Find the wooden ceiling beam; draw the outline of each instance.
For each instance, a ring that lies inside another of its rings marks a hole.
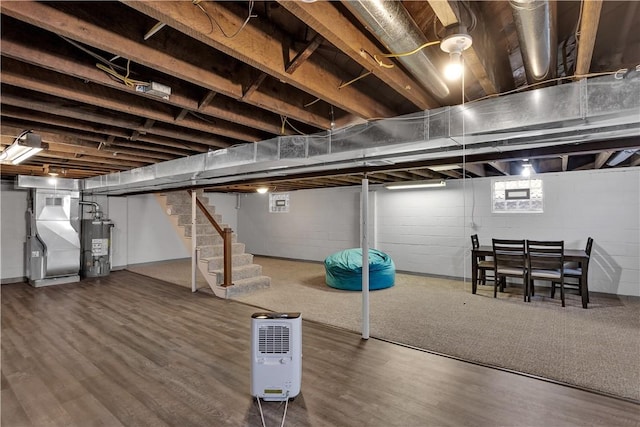
[[[218,31],[210,32],[210,22],[202,11],[190,2],[161,2],[142,0],[131,1],[123,0],[123,3],[144,14],[166,23],[177,30],[260,70],[284,82],[324,100],[344,110],[367,119],[396,116],[396,112],[367,95],[350,86],[339,89],[341,78],[337,70],[331,69],[332,63],[322,67],[313,61],[307,61],[301,64],[298,72],[291,74],[285,72],[283,63],[282,46],[286,45],[287,36],[266,22],[255,20],[246,25],[233,39],[226,38]],[[245,11],[232,3],[206,2],[204,6],[208,14],[216,16],[216,20],[224,26],[238,28],[243,25]],[[291,51],[289,57],[295,56],[296,52]]]
[[[320,2],[310,3],[290,1],[278,1],[282,6],[347,55],[367,70],[369,70],[386,84],[421,109],[431,109],[440,105],[417,81],[398,67],[386,68],[379,66],[366,52],[372,55],[379,53],[379,47],[374,43],[354,25],[330,2]]]
[[[503,174],[503,175],[508,176],[512,173],[510,171],[510,166],[507,162],[499,161],[491,161],[489,164],[498,171]]]
[[[387,176],[388,175],[397,178],[408,180],[413,180],[414,178],[410,173],[402,171],[388,171],[390,172],[385,172]]]
[[[601,169],[606,163],[609,159],[613,152],[609,152],[605,151],[606,152],[597,153],[596,156],[594,164],[594,168],[597,169]]]
[[[52,38],[42,40],[42,35],[31,31],[26,31],[9,21],[9,25],[2,25],[2,55],[41,67],[142,97],[151,97],[111,78],[92,64],[85,64],[73,59],[73,48],[60,40]],[[209,105],[214,96],[207,100],[208,95],[217,93],[210,90],[204,99],[199,102],[187,94],[187,89],[173,80],[171,88],[172,92],[168,99],[154,97],[150,99],[188,110],[197,110],[202,113],[228,121],[275,134],[279,134],[278,117],[261,109],[237,102],[224,108],[214,105]]]
[[[111,146],[115,148],[119,147],[135,149],[144,149],[159,153],[165,153],[173,156],[172,158],[178,157],[182,157],[191,155],[195,154],[192,150],[184,149],[177,149],[156,144],[150,144],[146,141],[130,142],[123,140],[114,139],[110,144],[106,144],[107,146]],[[204,148],[202,151],[196,152],[197,153],[205,152]],[[144,145],[140,144],[144,142],[148,143]]]
[[[569,160],[569,156],[567,155],[562,155],[561,158],[561,169],[563,172],[567,171],[568,167]]]
[[[433,172],[429,169],[413,169],[409,171],[414,174],[423,178],[432,179],[437,177],[437,174]]]
[[[45,129],[36,131],[49,146],[47,151],[51,152],[66,153],[68,158],[74,157],[79,155],[86,156],[86,155],[108,159],[108,162],[126,162],[126,166],[131,167],[138,167],[132,165],[139,164],[141,160],[147,163],[156,163],[160,161],[172,159],[174,156],[160,155],[150,155],[144,151],[127,149],[120,150],[116,150],[112,148],[106,149],[98,149],[99,145],[95,143],[84,141],[74,136],[67,134],[52,133]],[[8,132],[13,133],[19,128],[14,128],[3,123],[2,131],[3,135]],[[3,144],[7,144],[7,139],[3,136],[2,139]],[[117,160],[112,159],[115,156],[119,156]]]
[[[64,98],[129,114],[133,114],[146,119],[150,118],[165,123],[174,124],[174,117],[169,107],[156,101],[144,99],[92,83],[84,83],[80,80],[44,69],[25,64],[5,57],[2,62],[2,83]],[[246,128],[241,128],[234,124],[212,119],[215,124],[192,118],[187,118],[180,124],[186,127],[247,142],[261,141],[265,135],[252,129]],[[230,145],[218,142],[212,138],[211,145],[224,148]]]
[[[81,163],[89,165],[96,165],[107,166],[109,169],[124,170],[146,166],[152,162],[131,161],[127,160],[117,159],[110,160],[104,157],[86,155],[78,153],[73,157],[70,158],[68,152],[51,150],[52,149],[42,151],[35,156],[29,159],[29,161],[35,161],[39,159],[52,159],[73,160],[76,164]]]
[[[483,163],[465,163],[464,168],[467,171],[479,177],[484,177],[486,176],[486,172]]]
[[[17,122],[5,119],[2,124],[2,129],[3,135],[7,132],[11,134],[18,134],[22,129],[29,128],[42,136],[45,142],[53,142],[70,146],[78,152],[82,150],[97,150],[103,152],[106,157],[110,156],[113,152],[117,152],[127,155],[126,159],[136,161],[139,157],[150,158],[154,162],[164,161],[173,159],[177,156],[164,153],[155,152],[151,149],[141,144],[134,150],[126,148],[118,150],[106,144],[104,144],[105,140],[99,136],[63,128],[33,124],[26,122]],[[101,149],[102,145],[106,148]],[[60,149],[57,151],[66,151]]]
[[[107,124],[110,120],[99,121],[101,117],[86,113],[79,113],[69,108],[59,107],[52,103],[31,102],[27,99],[18,100],[5,92],[2,96],[2,115],[33,122],[76,129],[97,134],[94,140],[108,144],[116,138],[128,139],[129,134],[126,130]],[[137,141],[176,148],[183,154],[187,151],[201,152],[206,151],[206,146],[179,139],[176,137],[184,138],[189,136],[176,132],[169,132],[167,138],[141,133]],[[116,121],[117,125],[124,128],[142,130],[145,125],[139,126],[134,123]],[[164,132],[158,128],[154,128],[154,131]],[[22,107],[31,107],[36,109],[30,110]],[[57,115],[69,113],[71,117],[64,115]],[[101,136],[107,134],[106,140]],[[13,105],[18,105],[19,110]]]
[[[582,13],[579,31],[579,38],[577,50],[576,71],[576,75],[579,76],[589,73],[596,39],[602,6],[603,0],[590,0],[581,2]]]
[[[221,76],[212,71],[208,61],[204,59],[207,55],[193,55],[185,59],[183,43],[174,43],[159,41],[155,37],[145,41],[136,33],[133,25],[120,25],[117,30],[110,28],[103,28],[93,23],[88,17],[70,15],[47,4],[33,1],[4,2],[0,5],[2,13],[19,20],[125,58],[134,62],[237,100],[242,97],[242,85],[233,79]],[[322,129],[330,127],[328,117],[315,114],[312,110],[303,108],[301,104],[290,104],[285,97],[281,97],[277,103],[271,103],[271,108],[264,108],[270,103],[264,98],[257,94],[243,101],[259,108],[251,113],[236,105],[235,110],[228,111],[212,106],[202,113],[215,113],[225,115],[224,119],[242,124],[242,117],[249,120],[259,120],[266,124],[270,123],[266,118],[269,112],[276,112]],[[239,115],[236,119],[229,117],[230,113]]]
[[[0,173],[3,175],[7,174],[10,175],[35,175],[40,176],[44,173],[43,166],[27,165],[8,165],[2,164],[0,167]],[[64,171],[59,172],[61,178],[79,179],[88,178],[102,174],[102,171],[93,171],[71,168],[64,168]]]

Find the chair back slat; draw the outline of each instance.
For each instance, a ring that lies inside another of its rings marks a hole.
[[[564,262],[564,241],[539,241],[527,240],[526,249],[528,261],[528,266],[530,271],[537,270],[562,270]]]
[[[495,268],[497,269],[505,267],[517,267],[524,268],[526,263],[525,240],[492,239],[494,258]]]

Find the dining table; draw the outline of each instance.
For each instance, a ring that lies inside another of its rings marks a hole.
[[[579,285],[581,290],[582,304],[583,308],[586,309],[588,305],[589,298],[588,293],[588,285],[587,281],[588,275],[589,256],[584,249],[564,249],[563,253],[565,262],[576,262],[581,270],[581,276],[579,280]],[[476,295],[477,289],[477,266],[480,259],[493,256],[493,247],[488,245],[482,245],[477,248],[472,250],[472,293]]]

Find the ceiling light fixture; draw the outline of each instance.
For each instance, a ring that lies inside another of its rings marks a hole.
[[[13,143],[0,154],[0,162],[5,163],[10,163],[14,165],[17,165],[28,158],[47,148],[47,145],[42,143],[41,136],[32,132],[31,130],[26,130],[17,136]]]
[[[260,194],[264,194],[268,192],[268,187],[267,187],[261,186],[263,187],[259,187],[255,190]]]
[[[455,80],[461,77],[463,70],[462,57],[461,59],[462,52],[471,47],[472,43],[472,39],[464,26],[457,25],[447,29],[449,33],[441,42],[440,47],[442,51],[449,53],[450,59],[444,70],[445,77],[449,80]]]
[[[527,163],[526,163],[522,165],[521,175],[525,177],[529,177],[532,173],[535,174],[536,172],[531,164]]]
[[[429,188],[438,187],[446,187],[446,181],[441,179],[436,179],[434,180],[425,180],[404,182],[400,182],[390,183],[384,184],[384,187],[390,190],[405,189]]]

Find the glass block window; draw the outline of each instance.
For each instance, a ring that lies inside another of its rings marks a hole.
[[[541,179],[525,179],[492,180],[492,212],[497,213],[507,213],[518,212],[539,213],[543,213],[543,185]]]

